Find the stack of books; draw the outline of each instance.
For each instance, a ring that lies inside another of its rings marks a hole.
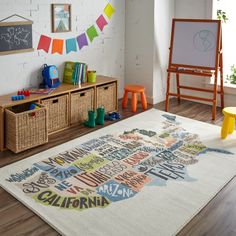
[[[77,61],[74,65],[74,69],[72,77],[73,84],[75,85],[79,85],[83,83],[87,82],[87,65],[83,63],[77,63]]]

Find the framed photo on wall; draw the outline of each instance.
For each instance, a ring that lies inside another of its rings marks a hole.
[[[71,5],[69,4],[52,4],[52,31],[53,33],[70,32],[71,30]]]

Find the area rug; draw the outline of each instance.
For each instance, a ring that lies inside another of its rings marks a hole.
[[[143,236],[174,235],[196,215],[236,174],[236,135],[232,135],[223,142],[220,138],[220,127],[188,119],[153,109],[140,114],[41,153],[0,169],[0,185],[54,228],[62,235],[101,236]]]

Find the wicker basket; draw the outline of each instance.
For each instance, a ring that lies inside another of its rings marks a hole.
[[[63,96],[59,96],[52,98],[46,99],[41,101],[42,104],[48,108],[48,118],[49,116],[48,123],[48,132],[51,133],[57,131],[58,131],[69,126],[69,120],[68,115],[69,111],[69,107],[68,103],[69,103],[68,99],[68,95],[61,95]]]
[[[116,83],[109,83],[111,84],[104,85],[97,87],[97,108],[99,107],[103,107],[105,108],[105,112],[109,112],[116,111],[117,109],[117,98]]]
[[[81,123],[88,119],[88,111],[94,109],[94,89],[88,89],[79,92],[73,93],[71,95],[71,124]]]
[[[47,121],[47,111],[45,107],[37,105],[41,107],[38,109],[27,111],[25,106],[19,106],[8,109],[5,110],[6,119],[6,125],[5,123],[6,131],[6,147],[16,153],[41,145],[48,142]]]

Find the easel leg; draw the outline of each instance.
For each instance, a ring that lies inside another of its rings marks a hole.
[[[168,112],[169,108],[169,97],[170,83],[170,72],[168,72],[167,81],[167,85],[166,98],[166,102],[165,111]]]
[[[224,85],[223,70],[223,56],[221,52],[220,59],[220,86],[221,102],[221,107],[223,110],[224,106],[224,88],[223,84]]]
[[[217,83],[218,71],[216,71],[215,75],[214,86],[214,90],[213,101],[212,116],[212,120],[215,120],[216,118],[216,113],[217,99]]]
[[[179,95],[178,98],[178,103],[180,103],[180,86],[179,73],[176,73],[176,77],[177,89],[177,94]]]

